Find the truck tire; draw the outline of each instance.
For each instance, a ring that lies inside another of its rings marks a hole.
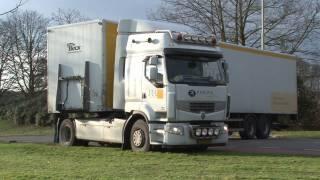
[[[271,129],[271,121],[267,118],[269,117],[263,116],[261,116],[257,122],[256,125],[256,137],[259,139],[267,139],[269,137]]]
[[[242,140],[243,139],[254,139],[256,134],[256,128],[255,117],[253,116],[248,116],[244,119],[243,126],[244,130],[239,132],[239,134]]]
[[[74,125],[72,121],[68,119],[65,119],[61,124],[59,130],[59,143],[64,146],[72,146],[76,144],[75,131]]]
[[[150,150],[149,134],[148,127],[145,121],[138,119],[133,125],[131,129],[130,136],[130,143],[132,151],[139,152],[146,152]]]

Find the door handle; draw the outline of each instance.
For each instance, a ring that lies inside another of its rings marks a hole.
[[[146,99],[146,93],[142,93],[142,99]]]

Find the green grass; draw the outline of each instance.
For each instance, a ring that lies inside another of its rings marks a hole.
[[[0,143],[0,179],[243,179],[308,179],[320,179],[320,157],[311,157],[280,155],[265,155],[218,152],[213,151],[200,153],[184,152],[160,152],[136,153],[129,151],[122,151],[118,148],[94,147],[62,147],[54,145],[14,144],[8,144]]]
[[[13,122],[8,121],[0,120],[0,136],[4,136],[19,135],[51,135],[53,134],[53,130],[52,127],[37,127],[32,125],[24,126],[17,126],[12,123]]]

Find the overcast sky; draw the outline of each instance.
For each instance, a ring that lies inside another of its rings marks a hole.
[[[82,12],[82,14],[93,19],[97,18],[102,20],[102,18],[112,20],[118,21],[120,19],[127,18],[146,19],[147,12],[152,9],[156,9],[159,4],[161,0],[23,0],[27,2],[23,5],[22,9],[28,9],[35,10],[46,16],[49,16],[59,8],[68,9],[77,9]],[[15,4],[20,0],[0,0],[0,13],[7,11],[15,6]]]

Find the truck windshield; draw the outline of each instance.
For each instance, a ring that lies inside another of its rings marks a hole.
[[[179,56],[167,56],[166,61],[168,79],[171,83],[180,84],[203,85],[208,85],[212,86],[219,85],[225,85],[225,80],[224,75],[219,59],[212,58],[206,57],[201,57]]]

